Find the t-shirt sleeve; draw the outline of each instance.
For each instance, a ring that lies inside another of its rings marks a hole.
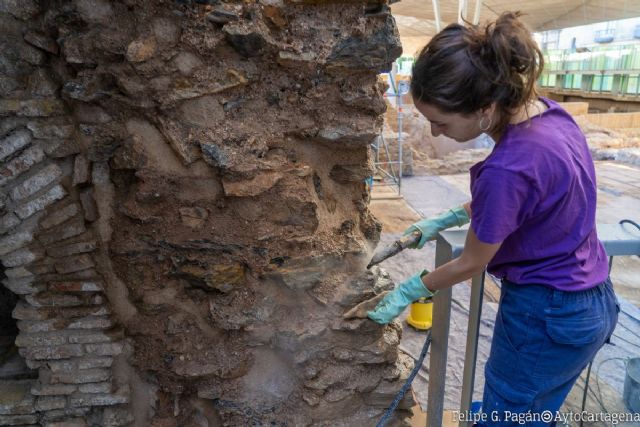
[[[471,211],[472,209],[471,227],[480,241],[490,244],[502,242],[511,234],[519,228],[526,219],[530,216],[538,202],[537,192],[534,185],[530,182],[528,178],[519,173],[495,168],[485,168],[477,177],[471,188],[472,192]]]

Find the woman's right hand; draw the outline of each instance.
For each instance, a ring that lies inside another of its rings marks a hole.
[[[455,225],[460,226],[469,223],[470,220],[466,209],[462,206],[451,209],[438,217],[430,218],[425,218],[411,225],[402,235],[406,235],[418,230],[421,234],[421,237],[417,244],[408,247],[410,248],[415,249],[421,249],[427,241],[433,240],[437,237],[438,233]]]

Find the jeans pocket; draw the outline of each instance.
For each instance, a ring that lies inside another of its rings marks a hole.
[[[599,316],[594,316],[583,318],[574,318],[547,316],[546,321],[546,332],[554,343],[579,347],[593,343],[602,338],[603,332],[603,319]]]

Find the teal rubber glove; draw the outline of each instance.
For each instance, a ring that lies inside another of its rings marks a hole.
[[[438,292],[430,292],[423,284],[422,277],[428,273],[427,269],[423,271],[411,277],[407,280],[403,282],[394,290],[388,293],[378,304],[373,311],[367,312],[367,316],[372,320],[380,324],[386,324],[390,322],[399,315],[408,305],[421,298],[430,298]]]
[[[464,225],[470,222],[469,217],[465,208],[461,206],[452,209],[437,217],[433,218],[423,219],[413,224],[405,231],[403,235],[409,234],[415,231],[421,231],[421,237],[418,243],[408,247],[414,249],[421,249],[427,241],[434,240],[439,232],[447,229],[455,225],[460,226]]]

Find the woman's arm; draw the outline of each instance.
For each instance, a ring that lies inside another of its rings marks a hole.
[[[426,288],[431,291],[445,289],[470,278],[484,270],[486,266],[499,249],[502,243],[491,244],[487,244],[480,241],[473,230],[470,227],[467,234],[465,245],[462,254],[457,258],[437,268],[433,271],[423,276],[422,281]],[[465,203],[465,209],[470,210]]]

